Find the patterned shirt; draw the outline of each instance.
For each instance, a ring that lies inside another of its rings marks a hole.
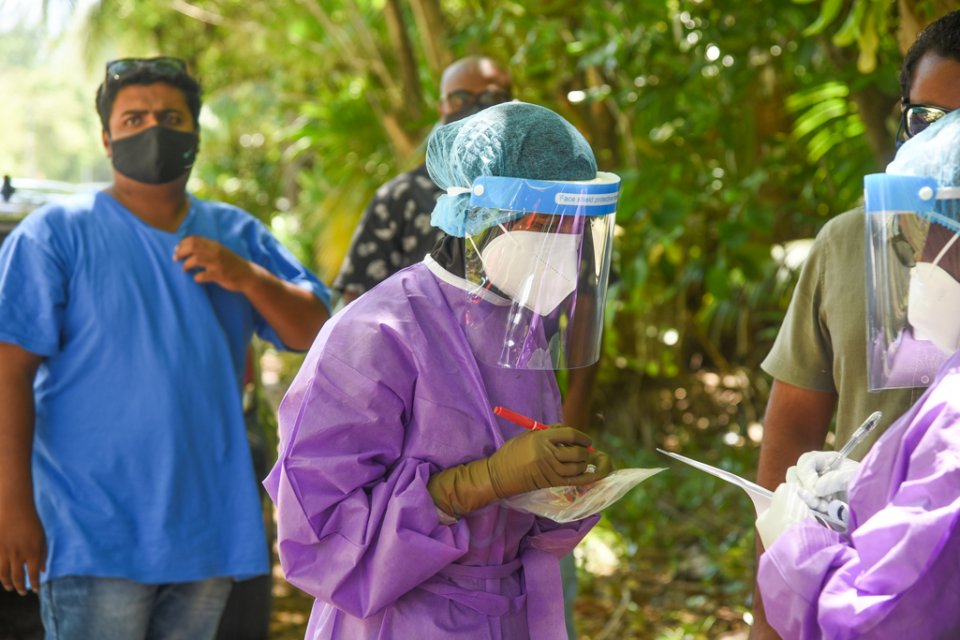
[[[368,205],[353,237],[350,248],[332,287],[342,293],[362,294],[397,271],[422,260],[444,233],[431,225],[430,220],[436,200],[444,192],[432,182],[424,164],[415,169],[399,175],[381,187]]]

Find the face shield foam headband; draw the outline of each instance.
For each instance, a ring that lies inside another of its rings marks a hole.
[[[469,189],[471,214],[466,221],[466,233],[473,235],[484,229],[513,220],[533,212],[570,216],[601,216],[615,213],[620,189],[620,178],[612,173],[598,172],[596,178],[586,181],[546,181],[494,176],[482,176],[477,178]],[[466,188],[452,187],[447,193],[464,193]]]

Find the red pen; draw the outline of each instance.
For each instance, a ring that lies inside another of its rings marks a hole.
[[[494,414],[529,430],[543,430],[549,428],[548,426],[524,415],[512,411],[502,406],[497,406],[492,409]],[[592,447],[587,447],[588,451],[594,452],[596,450]]]
[[[518,425],[531,430],[540,430],[547,429],[549,426],[539,422],[528,417],[510,410],[502,406],[497,406],[492,409],[494,414]]]

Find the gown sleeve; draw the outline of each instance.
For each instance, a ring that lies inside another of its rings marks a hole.
[[[363,373],[328,352],[321,359],[311,353],[280,407],[281,450],[279,460],[264,484],[278,508],[279,559],[290,583],[356,617],[372,616],[467,553],[469,532],[464,522],[443,526],[425,485],[436,464],[402,456],[408,408],[403,398],[416,382],[415,372],[403,371],[404,364],[385,356],[378,364],[376,373]]]
[[[918,411],[904,430],[878,442],[882,449],[866,460],[851,489],[852,533],[849,541],[818,525],[805,523],[789,530],[760,558],[759,583],[770,621],[785,638],[856,638],[884,628],[890,631],[893,620],[915,619],[920,626],[937,624],[938,615],[916,620],[915,601],[909,594],[933,592],[955,571],[953,559],[960,557],[960,537],[957,533],[960,510],[960,412],[948,402],[930,402],[926,411]],[[856,503],[858,481],[874,482],[886,477],[884,501],[872,510]],[[940,637],[913,626],[921,637]],[[862,507],[867,518],[858,522],[857,506]]]

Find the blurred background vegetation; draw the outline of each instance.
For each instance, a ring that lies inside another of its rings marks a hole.
[[[652,450],[665,446],[752,478],[769,382],[759,368],[782,319],[807,242],[827,219],[858,203],[864,174],[881,170],[892,156],[902,54],[923,25],[956,7],[954,0],[46,0],[0,0],[0,118],[4,125],[0,171],[17,177],[80,181],[109,180],[109,166],[103,158],[92,98],[107,58],[164,54],[186,58],[205,86],[201,155],[189,187],[200,196],[235,203],[260,217],[329,283],[334,277],[364,205],[379,183],[418,162],[435,119],[439,73],[453,59],[478,52],[498,58],[512,69],[516,98],[549,106],[575,123],[592,142],[602,168],[622,175],[615,263],[618,278],[609,301],[605,351],[593,408],[597,438],[627,466],[669,466]],[[693,470],[675,468],[650,480],[611,509],[582,550],[578,627],[583,638],[743,638],[749,619],[753,550],[751,505],[743,494]],[[279,585],[277,637],[302,635],[305,601]],[[298,361],[265,354],[264,370],[277,393]]]

